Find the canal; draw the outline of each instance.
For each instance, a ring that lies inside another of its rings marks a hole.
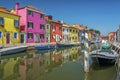
[[[91,64],[90,68],[90,72],[88,73],[84,73],[84,46],[76,46],[78,47],[62,48],[54,50],[50,50],[38,51],[34,50],[32,51],[28,51],[21,53],[12,55],[2,56],[1,55],[0,72],[0,80],[116,80],[117,74],[116,70],[116,66],[110,66],[102,67],[93,63]],[[91,45],[88,50],[90,51],[99,48],[99,45]]]

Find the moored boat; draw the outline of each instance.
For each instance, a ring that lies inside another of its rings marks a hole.
[[[100,49],[100,50],[93,51],[90,53],[92,60],[93,58],[93,63],[95,61],[96,62],[100,65],[108,65],[115,64],[116,60],[118,56],[117,52],[116,52],[113,50],[104,50]]]
[[[75,45],[73,44],[68,44],[60,43],[56,43],[57,47],[70,47]]]
[[[44,50],[55,49],[57,47],[54,45],[39,45],[34,47],[36,48],[34,49],[40,50]]]
[[[0,55],[6,55],[13,54],[21,52],[26,51],[28,46],[14,46],[16,47],[12,47],[0,49]]]

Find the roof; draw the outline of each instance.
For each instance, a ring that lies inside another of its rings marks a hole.
[[[80,30],[87,30],[87,27],[82,25],[76,24],[71,25],[75,28],[79,29]]]
[[[20,17],[19,15],[14,14],[7,10],[3,7],[0,7],[0,12],[12,15]]]
[[[29,5],[27,6],[25,6],[18,9],[20,9],[27,8],[32,9],[39,12],[40,13],[44,14],[46,13],[41,10],[33,6]]]
[[[68,24],[63,23],[62,26],[62,27],[66,27],[69,28],[71,26]]]
[[[61,22],[56,20],[52,20],[48,19],[48,21],[56,23],[63,24]]]

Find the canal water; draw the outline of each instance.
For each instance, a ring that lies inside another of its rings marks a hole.
[[[58,49],[50,51],[51,50],[35,51],[29,51],[12,55],[2,56],[1,55],[0,70],[0,80],[116,80],[117,74],[116,70],[116,66],[114,66],[100,67],[100,66],[93,63],[90,67],[90,72],[88,73],[84,73],[84,46],[76,46],[78,47],[62,48]],[[99,47],[98,45],[91,45],[88,50],[90,51]]]

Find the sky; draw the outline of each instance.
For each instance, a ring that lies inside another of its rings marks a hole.
[[[63,21],[66,23],[71,24],[79,24],[83,25],[88,26],[88,29],[92,29],[91,28],[95,29],[100,30],[101,34],[106,35],[110,32],[116,31],[119,27],[120,23],[120,0],[0,0],[0,6],[3,6],[7,8],[8,9],[15,7],[15,3],[18,2],[19,2],[21,8],[22,7],[27,5],[31,5],[39,9],[44,11],[46,14],[47,15],[52,15],[54,20],[58,20]]]

